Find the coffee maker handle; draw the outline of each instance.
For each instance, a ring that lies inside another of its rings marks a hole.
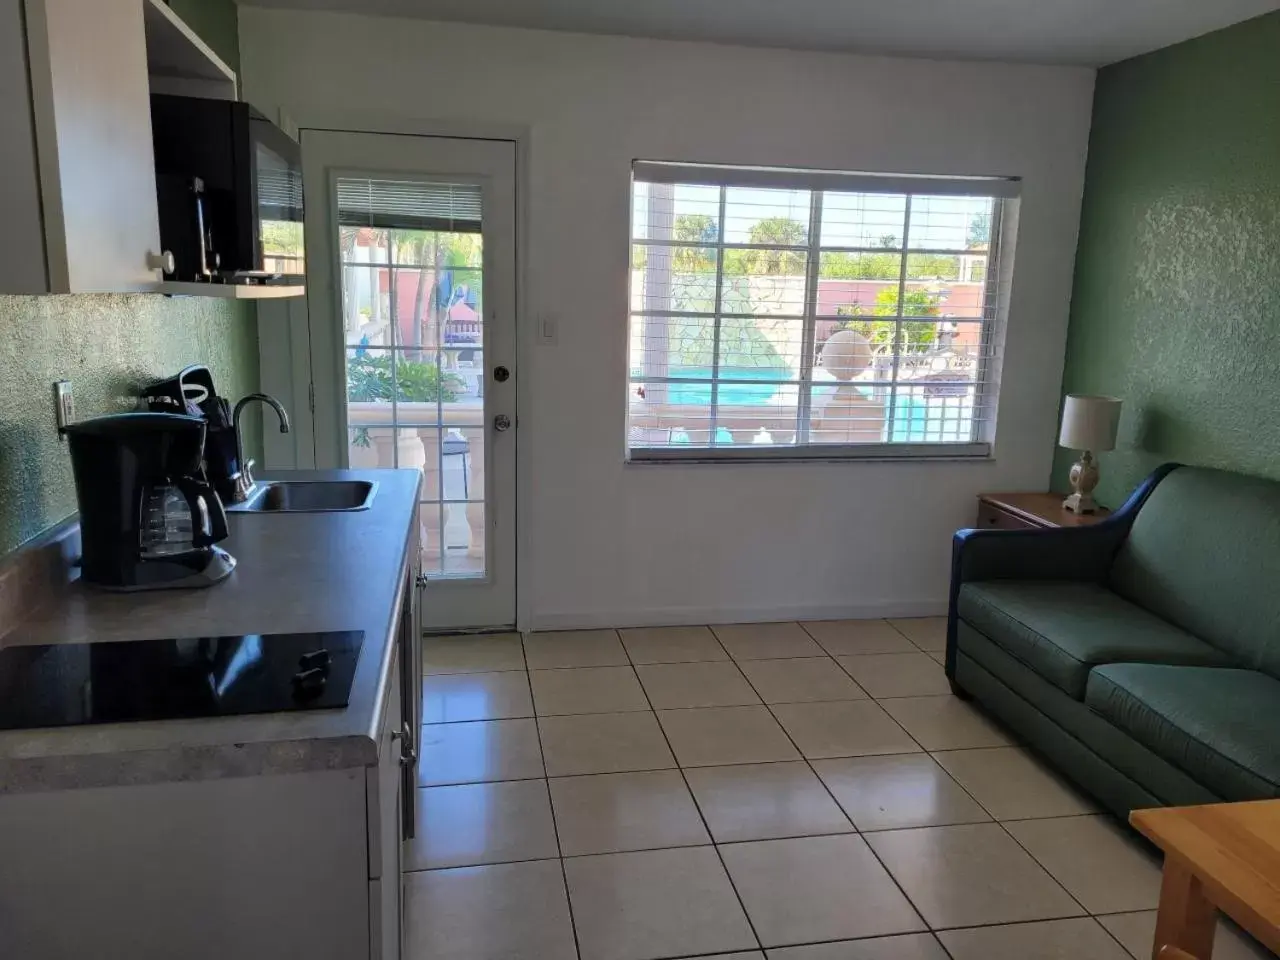
[[[194,477],[182,477],[177,480],[176,485],[185,497],[193,517],[193,545],[197,547],[205,547],[225,539],[228,535],[227,519],[223,505],[211,486],[204,481]]]

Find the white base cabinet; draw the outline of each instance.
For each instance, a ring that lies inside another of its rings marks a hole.
[[[292,957],[343,960],[370,956],[365,770],[353,770],[0,796],[0,957],[65,959],[116,956],[133,960],[281,960]]]
[[[378,766],[366,770],[368,829],[370,939],[368,954],[371,960],[400,960],[402,945],[402,868],[401,849],[403,822],[402,760],[412,748],[412,742],[405,743],[403,736],[406,726],[401,709],[401,677],[398,663],[396,675],[388,686],[387,703],[380,741]]]
[[[404,698],[403,666],[416,678],[421,652],[412,632],[416,619],[408,615],[397,634],[392,672],[387,682],[376,766],[278,775],[0,795],[0,958],[50,958],[126,957],[130,960],[361,960],[400,960],[403,940],[401,851],[411,820],[412,793],[416,711]],[[411,569],[406,576],[406,613],[417,593]]]

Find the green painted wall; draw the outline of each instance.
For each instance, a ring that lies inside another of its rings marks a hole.
[[[239,71],[238,20],[234,0],[167,0],[171,8],[234,70]]]
[[[56,434],[51,384],[63,378],[72,382],[78,419],[132,408],[138,387],[198,361],[209,364],[220,393],[234,399],[259,388],[256,312],[251,305],[209,298],[172,299],[154,295],[0,297],[0,473],[0,555],[76,512],[72,475],[66,447]],[[249,450],[259,450],[258,417],[244,417]]]
[[[55,432],[51,383],[62,378],[72,381],[78,419],[132,408],[138,386],[196,362],[209,363],[220,391],[233,399],[259,388],[256,312],[251,305],[216,299],[190,298],[173,299],[152,295],[109,296],[0,297],[0,556],[72,514],[76,508],[72,475],[65,447]],[[231,0],[174,0],[173,8],[223,56],[238,63],[235,8]],[[246,443],[251,451],[260,450],[259,418],[245,417]]]
[[[1110,393],[1126,401],[1117,451],[1103,455],[1099,500],[1114,507],[1155,466],[1170,459],[1280,477],[1280,13],[1276,13],[1101,70],[1097,83],[1063,392]],[[1054,473],[1055,489],[1066,489],[1071,453],[1059,450]]]

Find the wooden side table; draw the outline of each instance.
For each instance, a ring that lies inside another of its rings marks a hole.
[[[1218,911],[1228,915],[1272,951],[1280,953],[1280,800],[1259,801],[1131,811],[1130,823],[1166,853],[1152,957],[1158,959],[1167,946],[1164,957],[1177,956],[1177,950],[1198,960],[1211,960]]]
[[[982,494],[978,499],[977,527],[989,529],[1027,529],[1090,526],[1109,516],[1111,511],[1101,508],[1094,514],[1077,514],[1062,507],[1063,495],[1044,492],[1024,493]]]

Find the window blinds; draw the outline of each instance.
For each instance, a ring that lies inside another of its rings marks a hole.
[[[633,459],[715,456],[857,456],[892,446],[887,455],[976,456],[989,452],[997,363],[995,325],[1001,282],[998,247],[1005,205],[1017,195],[1018,181],[1012,178],[879,176],[867,174],[641,162],[634,164],[627,443]]]
[[[257,182],[259,206],[265,219],[301,222],[303,206],[303,187],[300,172],[286,169],[260,169]]]
[[[480,185],[346,177],[338,178],[336,185],[338,220],[340,225],[398,229],[432,230],[453,233],[480,233],[482,221],[482,189]]]

